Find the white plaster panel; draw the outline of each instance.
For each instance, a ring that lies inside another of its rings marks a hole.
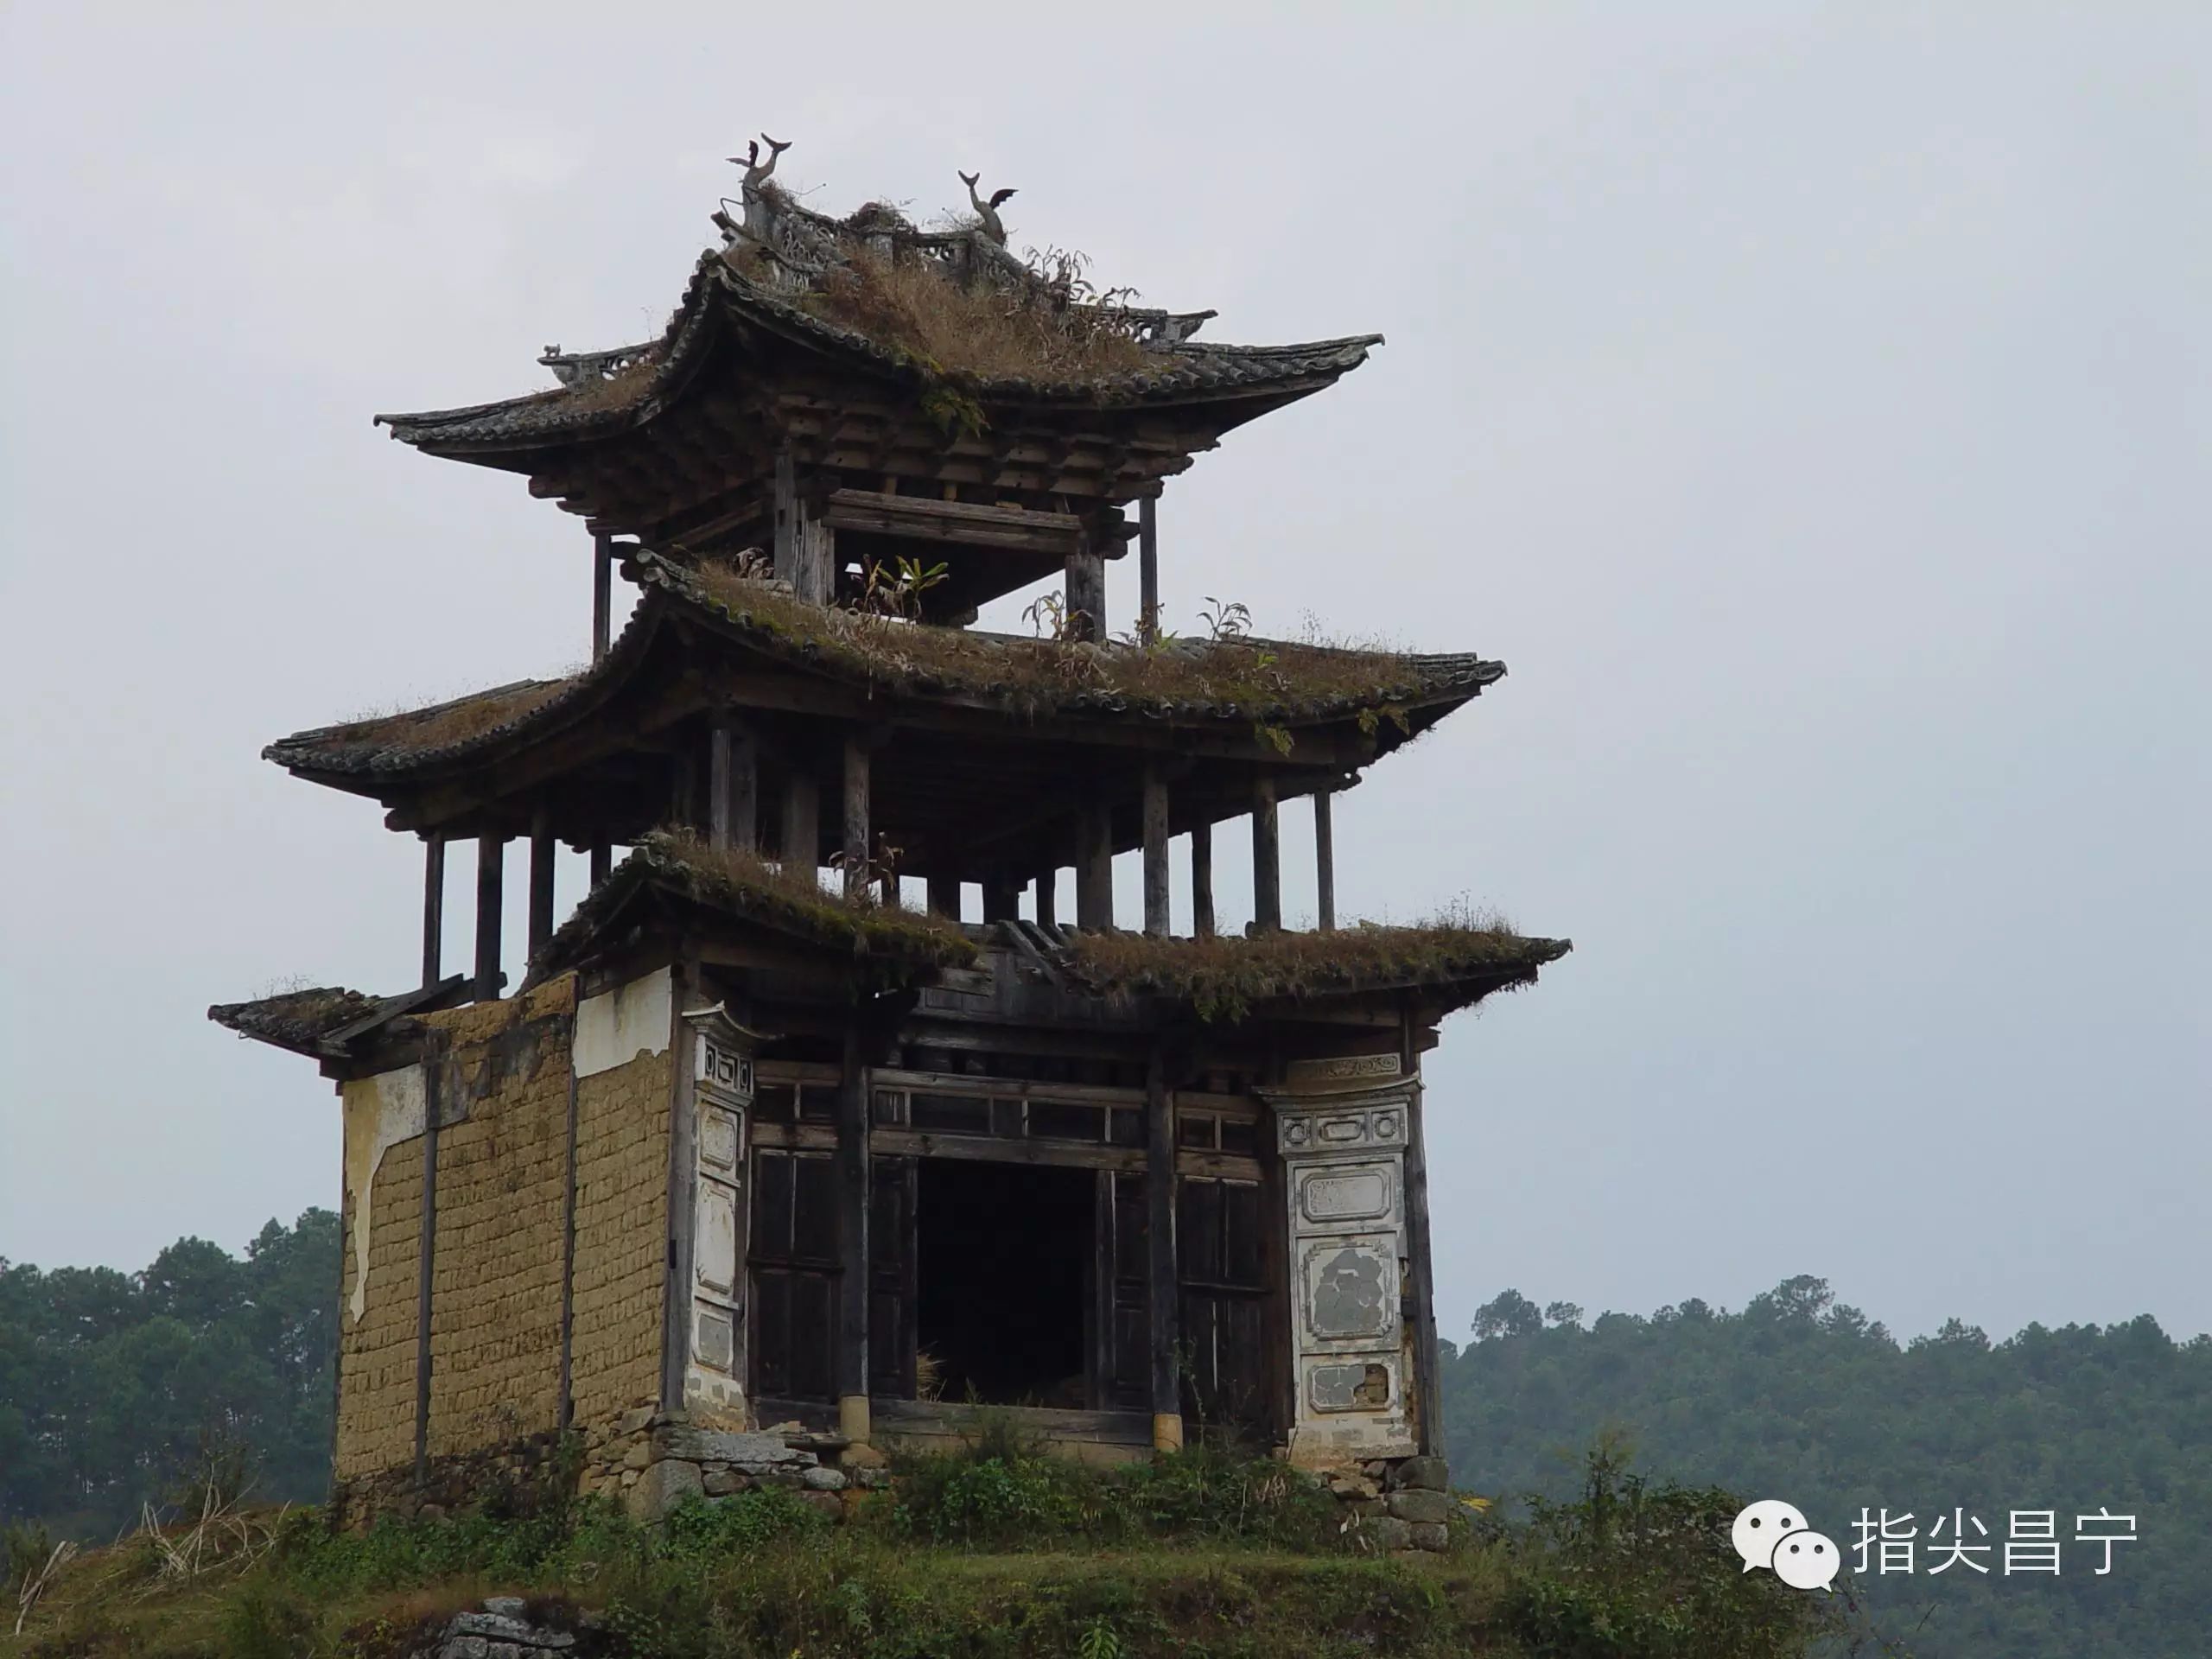
[[[345,1083],[342,1093],[346,1188],[353,1208],[353,1265],[347,1310],[353,1321],[358,1324],[365,1311],[372,1224],[372,1197],[376,1173],[385,1153],[392,1147],[425,1134],[427,1124],[427,1079],[424,1066],[417,1065]]]
[[[572,1052],[575,1073],[580,1079],[613,1069],[643,1055],[660,1054],[670,1046],[672,1015],[672,975],[665,967],[601,995],[583,1000],[577,1007]]]

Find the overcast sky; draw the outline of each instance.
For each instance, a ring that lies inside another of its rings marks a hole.
[[[308,20],[327,10],[13,3],[0,20],[5,429],[0,485],[0,848],[10,872],[0,978],[0,1256],[134,1268],[184,1232],[238,1248],[266,1219],[337,1199],[339,1113],[311,1064],[218,1031],[203,1009],[291,980],[395,991],[416,974],[420,852],[368,803],[293,781],[256,755],[289,730],[572,665],[588,651],[588,537],[512,476],[422,458],[371,429],[371,413],[475,402],[548,385],[535,354],[648,337],[677,301],[748,133],[793,140],[779,174],[831,212],[889,197],[920,218],[962,200],[956,168],[1011,186],[1014,244],[1078,248],[1153,304],[1219,309],[1208,337],[1261,343],[1380,330],[1389,343],[1335,390],[1237,432],[1168,489],[1159,515],[1169,621],[1189,628],[1205,594],[1244,601],[1263,631],[1325,628],[1504,658],[1511,676],[1339,803],[1339,907],[1407,920],[1463,895],[1577,946],[1536,988],[1451,1020],[1428,1071],[1441,1328],[1452,1337],[1499,1287],[1635,1313],[1694,1296],[1728,1305],[1806,1272],[1900,1332],[2155,1316],[2177,1334],[2212,1328],[2212,996],[2207,442],[2212,438],[2212,31],[2202,7],[1821,6],[890,9],[384,4],[353,25]],[[1290,908],[1311,910],[1310,817],[1286,811]],[[1241,824],[1220,836],[1224,920],[1250,913]]]

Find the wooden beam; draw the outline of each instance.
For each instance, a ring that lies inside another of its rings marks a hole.
[[[1034,919],[1039,926],[1047,927],[1056,926],[1057,887],[1057,868],[1040,871],[1034,879]]]
[[[1164,1057],[1156,1043],[1147,1057],[1146,1178],[1150,1400],[1156,1450],[1179,1450],[1183,1440],[1179,1367],[1179,1284],[1174,1233],[1176,1188],[1174,1131],[1172,1096],[1166,1088]]]
[[[1062,559],[1082,550],[1082,523],[1075,515],[843,488],[831,492],[818,521],[830,529],[1033,552]]]
[[[1067,556],[1065,565],[1065,597],[1066,632],[1071,639],[1100,641],[1106,638],[1105,570],[1103,558],[1086,543],[1084,550]]]
[[[870,845],[869,804],[869,751],[865,732],[848,730],[843,741],[842,819],[843,887],[847,898],[855,899],[863,895],[868,880]]]
[[[533,959],[551,936],[554,928],[556,844],[550,804],[542,798],[533,810],[531,824],[528,899],[528,952]]]
[[[1155,643],[1159,636],[1160,602],[1155,497],[1148,494],[1139,499],[1139,521],[1141,602],[1139,632],[1141,642],[1147,645]]]
[[[1255,896],[1254,918],[1255,928],[1262,932],[1281,931],[1280,850],[1275,783],[1272,775],[1262,774],[1254,780],[1252,810],[1253,866]]]
[[[732,730],[727,717],[717,717],[712,723],[709,734],[709,842],[713,848],[728,849],[732,842]]]
[[[503,862],[505,837],[496,833],[481,836],[478,841],[476,929],[474,969],[474,995],[477,1001],[497,1000],[500,991],[500,934],[503,910]]]
[[[1141,806],[1143,926],[1147,935],[1164,938],[1170,932],[1169,831],[1169,794],[1164,767],[1156,760],[1148,760],[1144,770]]]
[[[1086,930],[1110,929],[1113,925],[1112,843],[1110,809],[1103,801],[1093,801],[1081,810],[1078,824],[1079,846],[1077,869],[1077,925]]]
[[[445,843],[442,836],[433,833],[425,838],[425,859],[422,952],[422,985],[426,988],[436,984],[442,976],[442,906],[445,870]]]
[[[589,850],[588,877],[589,885],[594,887],[606,880],[612,868],[612,848],[607,842],[600,841],[594,842]]]
[[[1216,931],[1212,869],[1212,824],[1201,818],[1192,823],[1190,836],[1193,935],[1198,938],[1212,938]]]
[[[1314,818],[1318,919],[1319,931],[1328,931],[1335,929],[1335,906],[1332,801],[1333,791],[1325,789],[1316,791],[1313,798]]]
[[[612,535],[602,531],[594,536],[593,616],[592,657],[594,663],[606,655],[611,641],[611,607]]]

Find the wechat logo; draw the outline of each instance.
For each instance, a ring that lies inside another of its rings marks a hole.
[[[1778,1500],[1761,1500],[1747,1506],[1734,1518],[1731,1541],[1747,1573],[1756,1567],[1770,1568],[1784,1583],[1801,1590],[1828,1589],[1840,1566],[1839,1548],[1832,1539],[1809,1529],[1801,1511]]]

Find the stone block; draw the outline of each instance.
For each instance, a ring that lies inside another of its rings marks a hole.
[[[646,1468],[635,1485],[626,1495],[626,1503],[633,1520],[654,1520],[664,1516],[687,1496],[703,1495],[702,1478],[697,1465],[679,1459],[664,1458]]]
[[[725,1462],[747,1472],[760,1472],[776,1467],[805,1468],[817,1465],[816,1454],[788,1447],[781,1439],[774,1434],[708,1429],[684,1425],[671,1425],[654,1431],[653,1443],[664,1455],[696,1463]]]
[[[481,1636],[462,1635],[449,1637],[442,1643],[436,1651],[440,1659],[487,1659],[490,1643]]]
[[[844,1490],[848,1484],[847,1476],[836,1470],[819,1466],[804,1471],[802,1478],[804,1488],[812,1491],[833,1493]]]
[[[1410,1526],[1411,1546],[1414,1549],[1433,1552],[1442,1552],[1449,1547],[1449,1529],[1441,1523],[1420,1523]]]
[[[618,1434],[625,1437],[642,1432],[651,1427],[657,1410],[653,1406],[641,1406],[623,1413],[617,1421],[614,1432]]]
[[[798,1493],[799,1500],[832,1521],[838,1521],[842,1518],[844,1507],[838,1495],[823,1491],[804,1491]]]
[[[750,1478],[725,1468],[708,1471],[702,1477],[703,1489],[707,1496],[712,1497],[727,1497],[747,1490],[753,1484]]]
[[[1328,1484],[1330,1491],[1341,1500],[1357,1501],[1372,1499],[1379,1496],[1379,1487],[1375,1480],[1363,1474],[1340,1472],[1331,1478]]]
[[[1445,1459],[1431,1456],[1410,1458],[1395,1465],[1391,1472],[1389,1484],[1393,1491],[1408,1488],[1438,1491],[1449,1491],[1448,1470]]]
[[[1391,1494],[1389,1502],[1390,1515],[1409,1523],[1441,1524],[1448,1519],[1452,1509],[1452,1500],[1445,1493],[1415,1489],[1407,1489]]]
[[[482,1611],[487,1614],[518,1619],[522,1618],[525,1610],[525,1603],[523,1598],[509,1596],[487,1597],[481,1604]]]
[[[838,1455],[838,1465],[849,1472],[863,1469],[880,1469],[887,1467],[888,1460],[882,1452],[865,1443],[855,1443],[845,1447]]]
[[[1386,1516],[1363,1522],[1359,1532],[1376,1549],[1386,1552],[1403,1550],[1411,1547],[1411,1528],[1408,1522]]]

